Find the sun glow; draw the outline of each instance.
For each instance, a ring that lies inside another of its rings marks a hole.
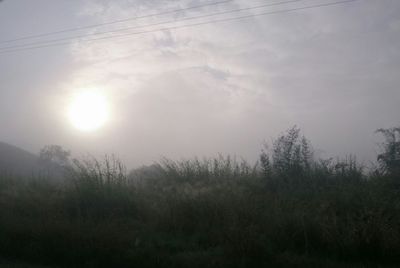
[[[69,107],[68,116],[73,126],[79,130],[87,132],[97,130],[105,124],[108,119],[109,115],[109,107],[107,99],[101,92],[93,90],[88,91],[82,91],[77,94],[73,97],[72,101]]]

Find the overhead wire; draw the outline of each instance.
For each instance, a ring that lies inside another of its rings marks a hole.
[[[202,22],[183,25],[176,26],[172,27],[167,27],[156,29],[138,32],[128,33],[91,39],[81,40],[81,42],[90,42],[108,39],[130,36],[163,31],[180,29],[198,26],[203,25],[233,21],[269,15],[275,14],[286,13],[303,10],[318,8],[337,5],[344,4],[352,3],[360,0],[343,0],[339,1],[306,6],[288,9],[285,9],[254,14],[230,18],[221,19],[217,19],[209,21]],[[61,42],[59,43],[54,43],[46,45],[38,46],[26,47],[17,49],[13,49],[0,51],[0,54],[3,54],[15,52],[29,50],[44,48],[56,46],[62,46],[71,44],[71,42]]]
[[[179,22],[193,20],[210,17],[235,13],[252,10],[268,7],[277,6],[292,3],[306,1],[304,0],[288,0],[279,2],[271,3],[250,7],[235,9],[226,11],[216,12],[210,14],[206,14],[197,16],[171,20],[143,25],[126,27],[117,29],[100,32],[90,33],[76,36],[47,40],[28,43],[16,45],[1,47],[0,45],[0,50],[9,49],[20,48],[29,46],[49,44],[52,43],[69,40],[73,40],[87,37],[107,34],[121,32],[129,30],[133,30],[138,29],[167,24]]]
[[[69,28],[61,30],[31,35],[18,37],[13,39],[6,40],[0,41],[0,44],[14,42],[28,39],[32,39],[42,37],[60,34],[61,33],[71,32],[83,30],[93,28],[120,23],[131,21],[138,20],[151,17],[159,16],[176,13],[184,11],[206,7],[220,5],[235,1],[233,0],[225,0],[221,1],[198,5],[192,6],[185,8],[178,9],[172,10],[151,14],[150,14],[123,19],[117,20],[101,23],[83,26],[73,28]]]

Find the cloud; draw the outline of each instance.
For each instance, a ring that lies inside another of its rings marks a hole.
[[[346,5],[256,18],[230,23],[213,24],[178,30],[168,30],[96,43],[77,43],[70,48],[76,61],[83,66],[71,74],[69,83],[76,87],[80,85],[103,86],[115,94],[120,111],[120,130],[127,134],[121,139],[129,142],[136,133],[145,144],[153,144],[162,137],[164,145],[158,143],[158,149],[166,154],[178,155],[198,151],[202,153],[222,151],[235,151],[247,156],[256,154],[255,149],[265,137],[272,136],[295,123],[301,125],[318,146],[336,154],[341,152],[369,154],[373,145],[361,139],[357,133],[344,133],[350,128],[370,133],[384,124],[396,124],[400,96],[397,86],[400,82],[396,71],[400,57],[397,45],[400,41],[398,12],[400,5],[395,1],[388,1],[384,3],[358,2]],[[183,7],[181,2],[161,1],[134,1],[108,2],[87,0],[81,10],[80,16],[87,16],[99,23],[117,18],[124,18]],[[153,23],[161,18],[150,18],[143,21],[134,22],[133,26]],[[246,1],[235,1],[231,7],[251,5]],[[197,145],[192,144],[188,148],[189,141],[196,141]],[[189,15],[193,13],[181,13],[176,16]],[[153,158],[157,150],[151,149]],[[192,0],[191,5],[200,3]],[[132,140],[134,146],[140,146]]]

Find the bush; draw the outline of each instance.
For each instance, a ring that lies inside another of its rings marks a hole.
[[[15,259],[44,265],[74,267],[258,267],[262,266],[283,267],[382,267],[400,264],[400,181],[394,172],[366,174],[353,155],[341,160],[314,160],[310,143],[302,136],[297,128],[293,128],[274,141],[271,152],[266,147],[261,155],[260,164],[251,165],[245,161],[228,156],[209,159],[195,159],[176,161],[165,159],[149,167],[143,167],[127,174],[125,167],[115,157],[107,157],[103,160],[89,159],[74,162],[68,166],[69,176],[63,184],[53,184],[51,178],[20,178],[4,175],[0,176],[0,256],[11,260]]]

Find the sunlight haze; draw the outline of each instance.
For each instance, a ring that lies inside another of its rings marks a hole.
[[[279,5],[280,1],[238,0],[175,12],[170,11],[209,4],[211,1],[144,1],[118,0],[50,1],[5,0],[0,3],[0,22],[1,40],[5,41],[69,29],[76,30],[13,42],[1,43],[1,47],[7,47],[0,56],[1,89],[0,94],[0,140],[16,145],[36,153],[46,144],[59,144],[75,154],[89,153],[99,155],[115,153],[130,167],[156,161],[162,156],[174,158],[223,154],[233,154],[257,161],[262,144],[294,125],[298,125],[312,142],[316,150],[326,157],[356,154],[361,161],[368,162],[376,158],[376,128],[398,125],[400,96],[399,83],[400,5],[397,0],[362,0],[340,4],[194,26],[187,25],[234,18],[334,2],[325,0],[290,1]],[[70,119],[66,120],[64,110],[70,105],[69,97],[82,88],[101,88],[112,105],[112,117],[105,121],[102,108],[91,109],[89,114],[81,113],[81,108],[91,108],[85,104],[71,112]],[[268,3],[279,4],[255,9],[247,9]],[[236,9],[244,9],[239,12],[219,14]],[[46,47],[50,41],[59,45]],[[80,130],[96,129],[82,134]],[[23,51],[7,52],[11,48]],[[209,17],[186,20],[205,15]],[[84,27],[105,24],[96,28]],[[33,49],[23,48],[45,46]],[[106,24],[118,20],[122,22]]]
[[[92,131],[96,130],[101,127],[105,124],[109,116],[109,109],[107,101],[105,96],[95,90],[83,90],[80,92],[76,93],[69,107],[69,118],[72,124],[78,129],[82,131]]]

